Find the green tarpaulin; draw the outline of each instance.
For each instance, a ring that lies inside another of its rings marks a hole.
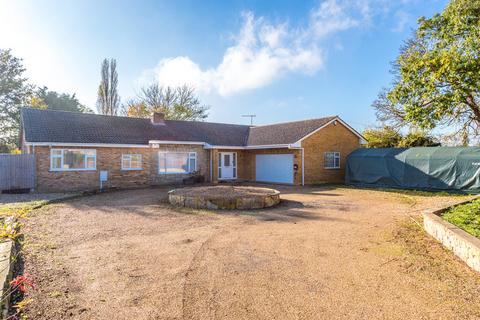
[[[476,147],[416,147],[407,149],[399,148],[364,148],[355,150],[347,158],[345,174],[347,184],[370,186],[428,190],[439,190],[460,191],[476,193],[480,193],[480,148]]]

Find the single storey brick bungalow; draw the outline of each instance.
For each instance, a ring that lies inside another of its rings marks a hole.
[[[36,185],[38,191],[46,192],[84,190],[104,188],[127,188],[154,185],[180,183],[187,177],[195,174],[204,176],[206,181],[215,182],[226,180],[253,181],[301,185],[319,183],[344,181],[344,167],[346,156],[362,143],[363,137],[337,116],[261,126],[252,126],[190,121],[165,120],[163,114],[155,113],[151,119],[110,116],[24,108],[21,114],[21,130],[22,152],[35,154],[36,164]]]

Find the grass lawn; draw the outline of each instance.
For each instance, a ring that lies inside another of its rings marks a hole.
[[[466,204],[454,207],[444,213],[442,217],[447,221],[453,224],[480,239],[480,199],[478,199]]]

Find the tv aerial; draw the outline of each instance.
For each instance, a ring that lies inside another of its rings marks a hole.
[[[253,125],[253,118],[257,117],[256,116],[255,114],[250,114],[248,115],[242,115],[242,117],[249,117],[250,119],[250,125]]]

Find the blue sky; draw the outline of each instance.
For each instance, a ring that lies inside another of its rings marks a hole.
[[[254,124],[261,124],[319,117],[337,114],[359,130],[375,124],[375,116],[371,104],[382,87],[387,86],[391,82],[390,64],[395,58],[403,41],[410,36],[419,16],[430,16],[444,8],[447,0],[391,0],[249,1],[245,0],[221,1],[55,1],[0,0],[0,48],[11,48],[14,55],[23,58],[27,76],[32,83],[61,92],[76,93],[82,103],[94,109],[101,60],[106,57],[117,58],[119,74],[119,91],[123,100],[133,97],[141,85],[155,80],[167,86],[185,83],[195,86],[203,103],[211,106],[208,121],[236,123],[249,123],[243,114],[257,114]]]

